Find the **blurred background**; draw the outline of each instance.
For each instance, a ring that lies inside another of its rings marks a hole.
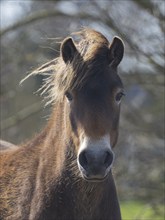
[[[23,78],[35,68],[58,56],[60,44],[58,42],[73,32],[78,30],[85,25],[101,32],[111,41],[113,36],[117,35],[122,38],[125,44],[125,55],[119,69],[119,73],[125,86],[126,95],[122,103],[120,123],[120,133],[118,143],[115,149],[116,159],[114,167],[114,171],[119,197],[121,203],[123,219],[128,220],[164,220],[164,185],[165,181],[164,170],[164,155],[164,98],[165,93],[164,86],[165,63],[164,59],[165,51],[165,1],[161,0],[140,0],[96,1],[94,0],[64,1],[10,0],[0,0],[1,24],[1,30],[0,34],[1,42],[1,68],[0,66],[1,78],[0,103],[1,109],[1,138],[16,144],[20,143],[32,137],[35,133],[40,131],[47,122],[50,112],[50,107],[44,107],[43,99],[36,92],[42,84],[42,77],[32,77],[27,80],[20,87],[19,83]]]

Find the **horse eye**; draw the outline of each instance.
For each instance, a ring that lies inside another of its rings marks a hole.
[[[119,102],[120,102],[122,97],[125,95],[124,92],[121,92],[117,93],[117,94],[115,98],[116,101]]]
[[[72,93],[66,92],[65,95],[67,97],[68,101],[72,101],[73,99],[72,95],[70,94]]]

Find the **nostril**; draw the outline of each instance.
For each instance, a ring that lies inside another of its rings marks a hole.
[[[113,153],[111,152],[106,152],[105,159],[104,160],[104,164],[106,167],[107,169],[111,164],[112,166],[113,158]]]
[[[86,152],[84,151],[80,153],[79,156],[79,163],[84,169],[88,164],[88,160],[87,159]]]

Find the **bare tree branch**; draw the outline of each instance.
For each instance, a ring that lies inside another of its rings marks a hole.
[[[127,86],[129,84],[141,84],[155,86],[155,85],[160,86],[165,86],[165,80],[164,75],[158,74],[151,74],[143,73],[139,73],[131,72],[133,73],[125,74],[121,74],[121,78],[122,78],[124,82],[126,82]]]
[[[161,12],[158,7],[154,4],[153,3],[151,0],[147,1],[141,0],[132,0],[143,9],[147,11],[152,15],[155,16],[160,20],[164,21],[165,17]],[[161,0],[157,0],[160,1],[161,3]]]
[[[66,14],[57,10],[47,11],[43,10],[45,11],[40,11],[35,13],[35,14],[30,15],[30,16],[25,18],[10,26],[4,29],[0,32],[0,37],[1,37],[7,33],[11,31],[15,30],[21,27],[35,22],[36,21],[41,20],[46,18],[55,17],[59,16],[69,18],[75,18],[90,19],[95,20],[96,18],[92,16],[82,13],[80,13],[72,15]]]
[[[1,120],[1,130],[4,130],[11,127],[15,125],[19,122],[38,112],[41,110],[41,106],[40,102],[36,102],[38,103],[35,103],[23,109],[16,113],[16,115],[14,115],[8,118],[3,120],[2,122]]]
[[[93,20],[99,20],[106,24],[106,25],[110,27],[127,42],[130,47],[135,53],[135,54],[137,57],[139,53],[144,55],[154,67],[158,69],[160,73],[164,72],[164,66],[162,69],[162,66],[155,62],[155,61],[150,55],[150,57],[142,51],[132,42],[131,38],[127,36],[127,34],[123,32],[119,29],[115,23],[112,18],[110,18],[107,12],[107,10],[103,9],[104,8],[100,9],[102,16],[100,17],[84,13],[80,13],[72,15],[66,14],[57,10],[41,11],[38,12],[30,16],[25,18],[10,26],[4,29],[0,32],[0,37],[4,36],[5,34],[9,32],[17,29],[21,27],[35,22],[36,21],[51,17],[55,17],[59,16],[63,17],[72,18],[72,19],[77,18]],[[95,6],[98,7],[99,7],[98,3],[95,2]]]
[[[158,18],[160,27],[163,33],[165,30],[165,26],[164,22],[165,18],[164,14],[162,13],[158,6],[157,6],[151,1],[137,0],[133,0],[136,4],[144,10],[145,10],[155,17],[157,17]],[[161,3],[164,1],[158,0],[159,4],[161,1]],[[164,5],[163,7],[165,7]]]

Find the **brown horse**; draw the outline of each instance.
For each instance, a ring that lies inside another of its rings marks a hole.
[[[117,67],[123,57],[124,47],[120,38],[114,37],[112,44],[100,33],[90,29],[85,29],[75,34],[75,40],[69,37],[64,40],[61,45],[60,56],[56,59],[42,66],[30,75],[40,74],[44,75],[48,74],[48,78],[44,81],[43,92],[47,92],[49,101],[52,105],[52,113],[48,123],[44,130],[32,140],[19,147],[11,147],[7,150],[1,151],[1,183],[0,220],[112,220],[120,220],[121,216],[114,182],[111,170],[114,159],[114,154],[112,150],[116,143],[118,135],[118,127],[120,107],[120,102],[123,95],[123,85],[117,73]]]

